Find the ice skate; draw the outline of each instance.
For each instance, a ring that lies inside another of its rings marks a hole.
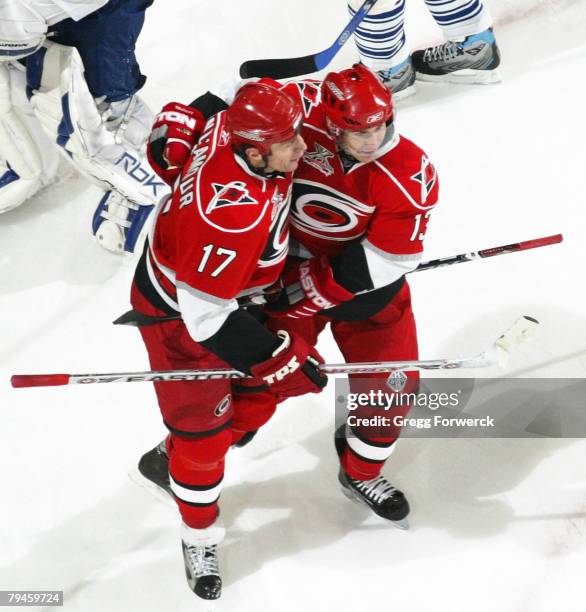
[[[182,548],[184,560],[186,577],[191,590],[202,599],[211,600],[218,599],[221,595],[222,583],[219,571],[217,552],[217,545],[190,545],[182,540]]]
[[[166,449],[165,440],[162,440],[158,445],[148,452],[143,455],[139,461],[137,469],[130,473],[131,479],[140,486],[146,489],[158,499],[167,504],[174,503],[174,497],[170,486],[169,471],[168,473],[169,460]]]
[[[439,45],[413,52],[412,57],[413,66],[418,80],[471,84],[487,84],[499,82],[501,78],[497,68],[500,63],[500,55],[492,29],[492,27],[480,33],[471,35],[460,41],[449,41]]]
[[[258,430],[252,430],[254,431],[249,431],[244,434],[238,441],[232,444],[232,448],[243,448],[251,442],[258,432]]]
[[[376,72],[383,82],[391,91],[395,100],[399,100],[415,93],[416,91],[414,83],[416,77],[411,58],[407,58],[406,60],[397,66]]]
[[[365,481],[352,478],[347,475],[341,466],[338,478],[339,478],[343,493],[350,499],[366,505],[377,515],[392,522],[397,527],[401,529],[409,529],[409,523],[407,519],[410,510],[409,505],[403,493],[397,489],[381,475],[373,479]]]
[[[220,575],[218,561],[218,545],[223,539],[225,535],[225,528],[219,516],[214,523],[203,529],[192,528],[182,523],[181,530],[182,548],[186,578],[190,589],[201,598],[207,600],[215,600],[221,596],[222,582]]]

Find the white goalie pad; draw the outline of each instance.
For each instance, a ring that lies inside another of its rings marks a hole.
[[[31,2],[27,3],[20,0],[0,0],[0,61],[15,60],[30,55],[40,48],[44,41],[47,30],[47,22],[40,12],[34,9]]]
[[[62,153],[82,174],[106,189],[115,191],[138,206],[153,206],[169,189],[152,170],[147,162],[145,145],[154,117],[138,96],[110,105],[94,100],[85,81],[83,64],[77,49],[47,42],[44,48],[28,60],[27,67],[28,94],[36,115],[50,139],[58,144]],[[119,116],[112,116],[112,110],[118,110]]]
[[[26,81],[25,74],[17,66],[3,62],[0,65],[0,213],[16,208],[34,194],[55,176],[59,159],[58,153],[43,132],[25,95]]]

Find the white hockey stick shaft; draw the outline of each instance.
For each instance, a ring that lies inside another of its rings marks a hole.
[[[494,342],[490,348],[474,357],[454,359],[417,360],[386,362],[374,362],[331,364],[323,364],[319,366],[321,371],[326,374],[364,374],[400,371],[415,371],[481,368],[496,364],[503,365],[511,352],[535,332],[539,322],[532,317],[522,316]],[[241,378],[246,377],[243,373],[233,369],[202,369],[200,370],[186,370],[131,372],[100,374],[44,374],[14,375],[11,379],[12,386],[16,388],[81,384],[125,382],[195,381],[200,380]]]

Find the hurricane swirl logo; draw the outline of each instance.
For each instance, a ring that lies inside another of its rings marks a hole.
[[[297,180],[294,182],[293,201],[291,215],[291,222],[293,226],[310,235],[337,240],[351,240],[362,235],[364,231],[362,221],[368,218],[374,211],[375,207],[364,204],[332,188],[311,181]]]

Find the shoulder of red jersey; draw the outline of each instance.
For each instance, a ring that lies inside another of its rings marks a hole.
[[[236,156],[229,145],[229,136],[224,127],[224,113],[220,113],[209,121],[180,181],[175,188],[174,199],[178,201],[179,211],[185,209],[188,214],[193,210],[203,223],[210,228],[230,233],[240,233],[249,231],[261,223],[266,216],[268,208],[286,197],[290,183],[289,178],[267,180],[253,173],[242,159]]]
[[[298,80],[286,82],[281,88],[302,105],[305,120],[317,124],[323,124],[323,111],[320,106],[321,100],[321,81],[309,79],[305,80]]]
[[[386,153],[373,162],[378,168],[382,179],[379,183],[379,188],[382,192],[382,199],[386,200],[385,193],[390,190],[403,196],[389,199],[393,207],[409,209],[428,210],[437,205],[439,189],[439,181],[435,167],[425,152],[417,144],[400,135],[394,146]]]

